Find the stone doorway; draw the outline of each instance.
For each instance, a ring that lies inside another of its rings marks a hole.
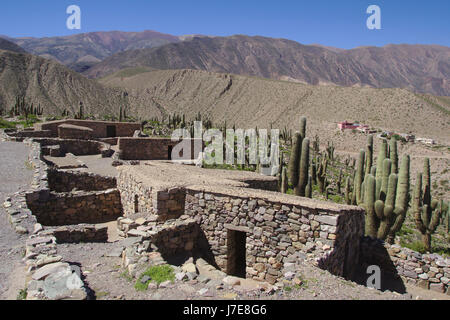
[[[169,145],[168,148],[168,160],[172,160],[172,154],[173,146]]]
[[[246,278],[246,232],[228,229],[227,234],[227,269],[226,274],[242,278]]]
[[[112,125],[114,126],[108,126],[106,127],[107,135],[108,138],[112,137],[116,137],[116,126]]]

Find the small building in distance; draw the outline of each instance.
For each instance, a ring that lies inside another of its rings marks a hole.
[[[346,121],[342,122],[339,122],[338,125],[339,129],[342,131],[346,129],[355,129],[359,127],[360,125],[356,123],[353,123]]]
[[[432,139],[426,138],[417,138],[416,141],[429,145],[434,145],[435,143],[436,142]]]

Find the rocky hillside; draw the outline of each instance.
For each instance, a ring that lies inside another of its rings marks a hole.
[[[280,80],[287,80],[316,85],[329,84],[344,86],[367,86],[377,88],[406,88],[413,91],[445,96],[450,96],[450,47],[430,45],[390,45],[383,47],[365,47],[348,50],[338,50],[316,45],[305,45],[289,40],[237,35],[229,37],[195,37],[191,40],[178,43],[173,43],[156,48],[127,51],[113,55],[85,72],[88,77],[102,77],[124,68],[135,67],[148,67],[156,69],[192,69],[255,76]]]
[[[10,51],[0,50],[0,103],[0,108],[7,112],[14,104],[16,96],[24,96],[36,105],[40,103],[46,114],[61,114],[64,109],[73,114],[78,110],[78,105],[81,100],[85,104],[85,114],[101,114],[118,112],[121,101],[121,93],[111,89],[106,89],[95,81],[87,79],[81,75],[56,62],[28,54],[15,53]]]
[[[99,81],[109,87],[119,87],[127,90],[129,94],[131,113],[144,117],[167,114],[175,112],[184,113],[191,118],[198,112],[209,115],[213,120],[220,121],[226,120],[242,128],[255,127],[269,127],[271,123],[274,128],[297,128],[299,115],[307,116],[311,134],[329,131],[331,135],[335,135],[337,122],[346,120],[357,121],[379,128],[406,133],[410,131],[420,136],[431,137],[449,142],[450,138],[449,126],[450,122],[449,103],[445,104],[446,99],[425,100],[422,96],[403,89],[382,89],[328,86],[314,86],[284,81],[280,81],[234,75],[192,70],[171,70],[146,72],[143,70],[131,69],[127,77],[125,70]]]
[[[70,67],[74,70],[80,72],[85,70],[109,56],[113,54],[121,51],[155,47],[166,44],[180,41],[178,37],[153,31],[131,32],[112,31],[110,32],[99,32],[85,33],[68,36],[43,38],[9,38],[8,40],[12,41],[24,48],[29,52],[36,55],[55,60]]]

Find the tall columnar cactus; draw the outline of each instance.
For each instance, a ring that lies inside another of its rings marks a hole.
[[[306,127],[307,121],[306,117],[301,117],[300,120],[300,132],[301,138],[302,140],[306,138]]]
[[[305,192],[305,197],[312,198],[312,178],[311,174],[308,178],[308,184],[306,185]]]
[[[300,134],[299,132],[295,132],[293,139],[293,141],[288,169],[289,180],[292,185],[295,186],[298,184],[299,176],[299,167],[301,156],[302,139]]]
[[[408,154],[402,157],[401,165],[398,176],[397,188],[396,193],[394,215],[392,214],[391,225],[387,240],[388,243],[394,243],[395,235],[401,228],[405,220],[409,205],[410,200],[410,196],[409,192],[410,188],[410,158]]]
[[[393,242],[396,233],[401,227],[405,219],[409,200],[409,156],[405,156],[402,160],[402,164],[399,175],[392,172],[392,160],[384,158],[382,164],[376,171],[379,175],[378,179],[371,173],[365,177],[364,183],[364,201],[363,205],[366,210],[366,235],[390,242]]]
[[[367,141],[366,148],[365,171],[364,175],[366,175],[370,174],[370,171],[373,163],[373,135],[369,135]]]
[[[326,174],[328,163],[328,161],[326,157],[322,157],[322,158],[318,164],[317,169],[317,180],[319,188],[320,193],[324,193],[326,186]]]
[[[312,160],[311,167],[312,182],[315,186],[317,183],[317,159],[315,156]]]
[[[119,122],[122,122],[123,120],[123,108],[121,105],[119,108]]]
[[[349,205],[351,204],[351,197],[352,199],[351,188],[350,177],[348,177],[346,178],[345,191],[345,203]]]
[[[305,137],[306,135],[306,118],[302,117],[300,120],[300,132],[296,132],[295,134],[291,151],[291,157],[289,163],[288,171],[289,179],[291,183],[294,188],[294,194],[301,196],[305,196],[305,189],[308,182],[309,162],[309,147],[310,143],[309,139]]]
[[[361,194],[362,194],[361,189],[364,178],[363,173],[364,175],[364,163],[365,153],[363,149],[361,149],[359,155],[357,164],[357,168],[355,174],[354,188],[354,192],[352,196],[352,204],[361,204],[363,201]]]
[[[387,141],[383,139],[380,148],[377,159],[376,166],[376,174],[375,178],[377,179],[382,177],[382,170],[384,159],[386,159],[387,155]]]
[[[288,189],[288,182],[287,169],[284,165],[282,168],[281,179],[281,193],[287,193]]]
[[[310,141],[308,138],[304,138],[302,144],[302,149],[300,162],[299,173],[299,180],[298,185],[294,187],[294,191],[296,195],[303,196],[305,196],[305,190],[307,183],[308,185],[309,161],[309,153]]]
[[[336,185],[337,185],[337,193],[340,194],[341,194],[342,178],[343,174],[342,167],[339,172],[339,174]]]
[[[329,143],[331,142],[328,141],[326,150],[327,152],[328,159],[332,161],[333,159],[334,161],[334,152],[335,150],[333,142]]]
[[[392,172],[394,173],[398,173],[398,158],[397,143],[397,139],[393,138],[391,138],[389,145],[389,156],[392,163]]]
[[[75,116],[76,119],[84,119],[84,111],[83,104],[80,100],[79,107],[79,111]]]
[[[424,163],[424,173],[418,173],[417,178],[416,185],[414,189],[413,209],[416,225],[422,236],[423,243],[426,251],[431,252],[431,236],[436,230],[440,222],[440,218],[444,207],[444,203],[435,199],[432,199],[431,192],[431,184],[430,165],[429,158],[425,158]],[[423,189],[422,191],[422,177],[423,179]]]

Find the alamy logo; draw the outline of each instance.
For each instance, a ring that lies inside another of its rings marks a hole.
[[[379,266],[375,265],[372,265],[368,267],[366,272],[367,274],[371,274],[368,278],[366,284],[367,287],[372,288],[379,290],[381,290],[381,271]]]
[[[381,28],[381,10],[379,6],[375,5],[370,5],[367,9],[366,13],[372,15],[368,17],[366,24],[369,30],[373,30],[375,29],[380,30]]]
[[[67,8],[66,13],[71,15],[67,18],[66,25],[69,30],[80,29],[81,29],[81,10],[79,6],[75,5],[71,5]]]
[[[246,163],[253,165],[259,165],[271,167],[275,172],[279,165],[280,148],[279,137],[280,134],[279,129],[270,129],[270,137],[267,129],[262,129],[226,129],[225,133],[217,129],[209,129],[203,132],[202,121],[194,121],[194,128],[193,137],[187,129],[183,128],[174,130],[172,134],[172,141],[176,142],[182,140],[172,149],[172,159],[177,161],[190,160],[191,150],[193,146],[195,155],[201,154],[203,146],[205,143],[202,159],[207,165],[220,164],[227,164],[231,165],[236,164],[243,165]]]

